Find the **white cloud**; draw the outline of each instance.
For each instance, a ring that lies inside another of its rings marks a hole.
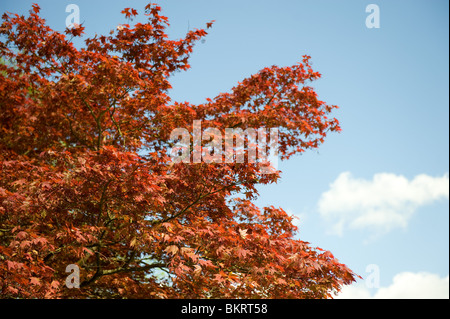
[[[341,291],[338,295],[333,298],[337,299],[372,299],[371,292],[363,283],[355,284],[357,283],[348,286],[344,286]]]
[[[438,275],[425,272],[414,273],[410,272],[403,272],[395,276],[391,285],[387,287],[379,287],[374,294],[370,293],[375,289],[370,289],[363,283],[356,284],[349,286],[345,286],[336,298],[337,299],[449,299],[449,276],[442,278]]]
[[[448,173],[441,177],[434,177],[422,174],[410,180],[402,176],[388,173],[375,174],[372,180],[354,178],[350,172],[344,172],[330,185],[330,189],[321,196],[318,204],[319,212],[323,218],[333,224],[332,232],[341,235],[346,228],[359,229],[371,228],[375,230],[385,232],[398,227],[406,227],[415,210],[419,207],[440,199],[449,198],[449,177]]]

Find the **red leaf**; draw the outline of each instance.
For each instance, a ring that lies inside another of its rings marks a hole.
[[[178,252],[179,248],[178,247],[174,245],[171,245],[169,246],[164,250],[168,253],[174,255]]]
[[[16,269],[18,270],[23,268],[24,266],[24,264],[23,263],[15,262],[7,260],[7,264],[8,270]]]
[[[35,277],[31,277],[30,280],[30,284],[32,285],[36,285],[40,286],[41,284],[39,279]]]
[[[16,234],[17,238],[21,240],[26,238],[28,237],[28,233],[24,231],[20,231],[17,235]]]
[[[32,9],[35,14],[39,13],[40,12],[40,8],[38,4],[34,3],[33,2],[32,7],[34,9]]]
[[[75,37],[78,36],[82,36],[80,35],[84,34],[85,27],[81,26],[83,25],[78,25],[76,24],[71,28],[66,28],[65,34],[70,34]]]
[[[15,267],[16,263],[8,260],[6,262],[8,270],[15,269]]]
[[[18,293],[18,289],[11,287],[13,286],[8,286],[7,288],[7,292],[8,291],[13,294],[17,294]]]
[[[26,182],[26,180],[24,179],[20,179],[16,181],[11,184],[15,186],[17,185],[20,186],[25,184]]]

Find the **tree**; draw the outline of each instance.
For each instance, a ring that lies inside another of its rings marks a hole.
[[[39,15],[40,7],[34,3],[28,17],[5,12],[0,30],[0,53],[7,62],[0,65],[0,296],[7,298],[279,298],[326,298],[355,280],[356,275],[330,253],[295,238],[297,231],[290,216],[282,209],[272,207],[258,208],[251,201],[258,196],[256,185],[276,182],[281,173],[261,174],[259,163],[174,163],[168,153],[173,143],[169,135],[176,128],[191,128],[194,120],[201,120],[204,128],[213,127],[223,132],[227,128],[279,128],[279,156],[284,160],[297,153],[319,147],[328,132],[340,131],[339,122],[326,116],[335,108],[320,101],[308,83],[321,75],[311,69],[308,56],[292,67],[269,67],[242,81],[230,91],[198,105],[174,102],[168,97],[169,77],[175,72],[189,69],[188,58],[195,44],[207,34],[205,29],[189,31],[183,39],[169,40],[165,33],[168,22],[157,5],[150,4],[145,7],[148,23],[124,24],[109,34],[87,38],[83,49],[76,49],[71,39],[83,35],[84,26],[79,25],[60,33],[51,29]],[[80,289],[65,287],[66,269],[69,265],[80,267]],[[122,12],[130,18],[137,14],[136,10],[128,8]]]

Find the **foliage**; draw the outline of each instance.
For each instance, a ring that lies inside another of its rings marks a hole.
[[[320,101],[308,82],[321,76],[310,67],[308,56],[292,67],[269,67],[242,81],[230,91],[198,105],[171,101],[167,94],[170,89],[169,77],[175,72],[189,69],[188,59],[196,42],[207,34],[206,30],[190,30],[183,39],[169,40],[165,32],[168,22],[157,5],[146,5],[148,22],[122,25],[108,35],[87,38],[83,49],[76,49],[71,38],[83,36],[84,26],[77,26],[62,33],[52,30],[39,15],[40,9],[35,3],[27,17],[5,12],[0,29],[0,54],[7,63],[0,63],[0,289],[2,298],[324,298],[355,280],[356,275],[330,253],[295,238],[297,229],[284,209],[270,207],[258,208],[251,202],[257,195],[256,185],[276,182],[281,174],[261,174],[257,164],[199,164],[172,163],[167,150],[171,147],[170,132],[179,127],[190,128],[194,120],[202,120],[203,126],[221,129],[259,127],[280,128],[279,146],[281,159],[320,146],[328,131],[340,131],[338,120],[326,117],[335,107]],[[80,289],[70,289],[65,286],[66,268],[70,263],[80,266],[81,284]],[[138,13],[128,7],[123,12],[129,19]]]

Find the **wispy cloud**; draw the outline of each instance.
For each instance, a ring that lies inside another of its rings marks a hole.
[[[386,287],[380,287],[373,293],[374,290],[365,286],[363,282],[349,286],[345,286],[335,299],[449,299],[449,276],[443,278],[435,274],[424,272],[415,273],[409,272],[403,272],[396,275],[393,279],[392,284]]]
[[[405,228],[414,212],[419,207],[441,199],[449,199],[449,173],[441,177],[434,177],[423,174],[417,176],[411,180],[401,176],[389,173],[381,173],[374,175],[372,180],[354,178],[350,172],[344,172],[330,185],[330,189],[321,195],[318,205],[319,212],[323,218],[332,224],[332,233],[342,235],[345,229],[372,229],[378,233],[385,232],[401,227]]]

